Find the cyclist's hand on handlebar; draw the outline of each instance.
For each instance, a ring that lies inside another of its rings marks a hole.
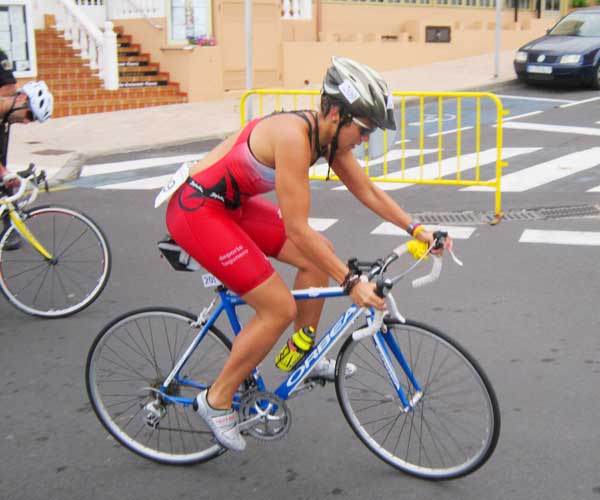
[[[13,189],[17,189],[20,185],[20,180],[17,178],[13,178],[4,183],[3,182],[3,187],[10,190]]]
[[[384,299],[378,296],[375,292],[375,284],[367,282],[359,281],[352,289],[349,295],[353,302],[360,307],[373,307],[380,310],[385,310],[386,306]]]
[[[18,188],[20,184],[20,180],[17,178],[13,178],[5,182],[3,181],[3,177],[10,172],[3,166],[0,163],[0,182],[2,182],[2,186],[7,189]]]
[[[417,234],[416,239],[420,241],[426,242],[430,247],[435,244],[435,238],[434,233],[427,230],[422,230]],[[442,255],[445,249],[451,251],[453,247],[453,240],[448,234],[444,239],[443,248],[432,248],[431,253],[434,255]]]

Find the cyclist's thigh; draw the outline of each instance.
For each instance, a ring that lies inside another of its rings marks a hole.
[[[167,225],[170,233],[174,240],[205,268],[229,288],[241,296],[262,283],[274,273],[274,269],[262,251],[236,220],[237,213],[224,209],[220,203],[208,201],[201,208],[190,211],[183,210],[175,203],[170,203],[167,212]]]
[[[240,225],[244,230],[266,255],[273,257],[277,257],[287,239],[282,218],[278,206],[268,200],[258,197],[252,197],[243,204]]]

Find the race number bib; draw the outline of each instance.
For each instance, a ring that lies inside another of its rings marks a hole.
[[[167,200],[171,197],[176,190],[186,181],[189,176],[189,165],[187,162],[182,164],[180,168],[174,173],[158,194],[155,199],[154,206],[156,208],[163,204]]]
[[[205,288],[209,288],[216,287],[222,284],[214,275],[210,274],[205,274],[203,275],[202,276],[203,284]]]

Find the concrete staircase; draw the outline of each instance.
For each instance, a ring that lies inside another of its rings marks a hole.
[[[112,91],[103,89],[102,84],[97,72],[90,69],[87,60],[81,58],[79,52],[75,51],[63,37],[62,32],[46,25],[45,29],[35,31],[37,52],[38,80],[45,80],[55,98],[53,117],[58,117],[138,108],[187,102],[187,94],[180,92],[178,83],[169,82],[169,73],[161,72],[158,64],[151,62],[149,55],[142,53],[139,45],[132,42],[131,36],[124,34],[121,27],[114,28],[117,33],[119,70],[119,89]]]

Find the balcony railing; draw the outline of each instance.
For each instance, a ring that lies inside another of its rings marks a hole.
[[[289,20],[307,20],[312,18],[312,0],[282,0],[282,19]]]
[[[109,10],[108,14],[110,19],[119,19],[142,18],[148,19],[165,17],[165,2],[162,0],[123,0],[108,2]]]

